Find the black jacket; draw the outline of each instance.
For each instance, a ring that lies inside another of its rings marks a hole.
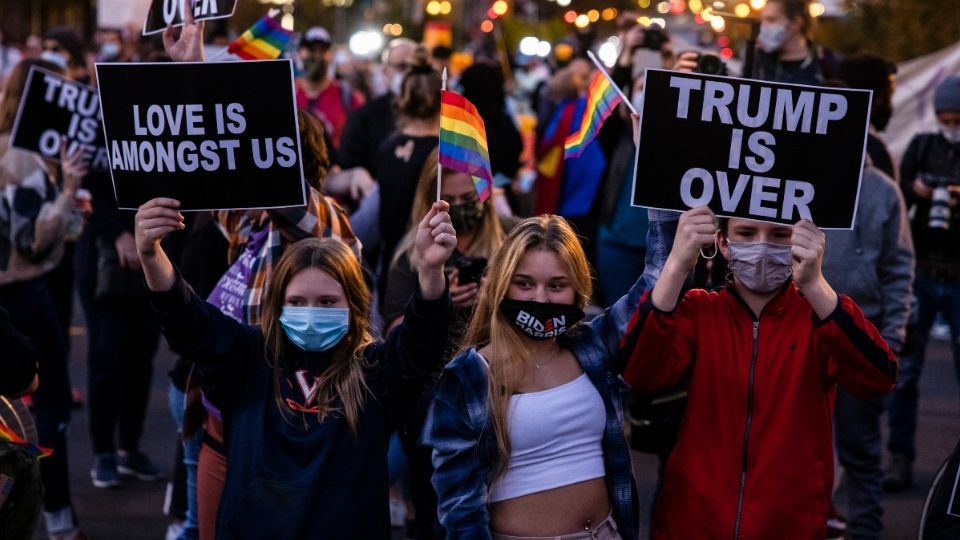
[[[428,302],[417,294],[407,309],[403,324],[389,335],[386,341],[372,344],[365,351],[367,393],[355,439],[342,414],[333,413],[320,422],[316,413],[308,410],[311,400],[305,397],[329,360],[325,353],[298,353],[286,359],[278,395],[275,391],[272,370],[266,358],[263,335],[258,328],[240,324],[199,298],[180,277],[171,291],[151,295],[151,301],[161,316],[164,334],[173,350],[192,359],[199,365],[203,391],[218,384],[222,401],[216,404],[223,412],[228,459],[227,474],[217,519],[217,539],[390,538],[386,449],[390,435],[405,419],[419,395],[427,372],[442,356],[451,309],[448,296]]]

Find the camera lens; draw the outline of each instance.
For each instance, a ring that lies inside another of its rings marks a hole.
[[[698,57],[697,64],[697,72],[712,75],[727,75],[727,69],[725,64],[719,56],[711,54],[702,54]]]

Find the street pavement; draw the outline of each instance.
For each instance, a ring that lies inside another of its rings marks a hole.
[[[958,412],[958,392],[948,345],[942,341],[932,340],[921,382],[920,420],[917,437],[918,449],[914,486],[902,494],[888,495],[885,501],[885,539],[895,540],[915,539],[926,492],[938,468],[960,438],[960,416]],[[108,490],[93,488],[88,471],[92,461],[87,408],[75,411],[69,430],[69,452],[74,504],[83,530],[94,540],[162,540],[169,520],[162,514],[167,483],[126,482],[120,488]],[[172,471],[176,440],[175,427],[167,406],[168,371],[173,365],[174,356],[162,341],[154,363],[154,375],[142,449],[165,471]],[[71,372],[74,384],[86,394],[86,341],[81,320],[71,330]],[[634,467],[641,495],[641,508],[647,514],[656,479],[656,460],[649,455],[634,454]],[[45,539],[42,524],[33,539]],[[399,539],[403,536],[395,530],[394,538]]]

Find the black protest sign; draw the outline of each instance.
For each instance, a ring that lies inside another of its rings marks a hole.
[[[289,60],[251,62],[203,63],[96,64],[109,161],[118,207],[132,210],[154,197],[170,197],[180,200],[182,210],[273,208],[305,205],[305,197],[297,115],[293,92],[293,70]]]
[[[824,229],[852,229],[859,192],[872,95],[870,91],[807,86],[647,69],[633,192],[633,205],[651,208],[681,210],[707,205],[718,215],[792,224],[805,217]]]
[[[37,153],[46,158],[60,160],[61,137],[67,137],[67,153],[73,153],[79,145],[85,148],[90,158],[89,167],[106,171],[109,167],[101,126],[99,98],[95,88],[72,81],[45,69],[34,66],[29,71],[11,134],[11,146]]]
[[[183,26],[183,18],[184,0],[152,0],[143,29],[142,34],[146,36],[162,32],[169,25],[176,26]],[[237,0],[187,0],[193,2],[193,14],[196,21],[226,18],[232,16],[236,7]]]

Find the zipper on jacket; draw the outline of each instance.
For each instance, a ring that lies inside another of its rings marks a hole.
[[[752,420],[755,370],[758,354],[759,320],[753,320],[753,346],[748,378],[747,414],[743,438],[741,458],[741,467],[735,525],[733,539],[738,540],[740,533],[746,477],[746,473],[748,462],[748,447]]]

